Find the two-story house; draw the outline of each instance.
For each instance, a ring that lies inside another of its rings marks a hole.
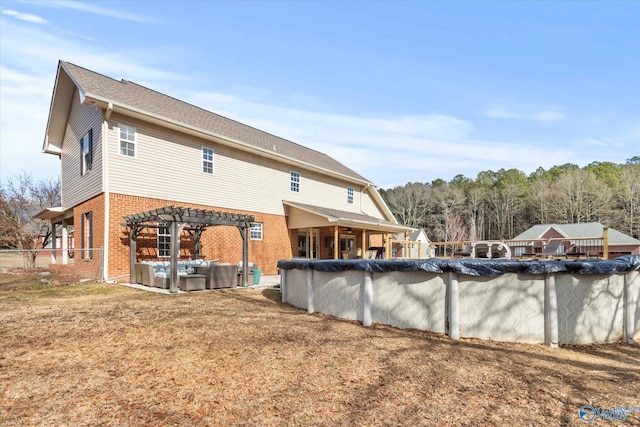
[[[411,231],[396,221],[372,182],[325,154],[232,120],[126,80],[119,81],[60,60],[52,97],[43,151],[61,158],[62,206],[49,208],[38,215],[62,227],[63,241],[73,226],[76,250],[85,249],[73,258],[77,273],[92,272],[107,280],[129,281],[130,249],[129,230],[123,218],[136,213],[171,206],[241,214],[253,216],[248,247],[250,261],[258,264],[265,274],[275,274],[277,261],[293,257],[328,258],[356,257],[367,249],[373,236],[378,240],[393,233]],[[199,251],[205,258],[235,263],[242,260],[242,237],[235,227],[208,227],[200,239]],[[168,230],[159,223],[139,237],[133,256],[138,260],[168,257]],[[193,255],[186,230],[180,238],[182,259]],[[67,264],[66,251],[62,250],[62,258],[53,262]]]

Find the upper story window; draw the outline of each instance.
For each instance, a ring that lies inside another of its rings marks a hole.
[[[81,151],[81,175],[83,175],[89,171],[92,167],[93,157],[93,147],[92,128],[84,136],[80,141]]]
[[[127,125],[119,124],[120,134],[120,154],[126,156],[135,157],[136,135],[136,128]]]
[[[171,238],[170,229],[167,227],[158,227],[157,243],[158,257],[163,258],[170,257],[170,248]]]
[[[353,204],[354,202],[354,189],[351,187],[347,187],[347,203],[349,204]]]
[[[214,149],[206,147],[202,147],[202,169],[203,173],[212,174],[214,173]]]
[[[290,184],[290,188],[292,192],[300,192],[300,174],[297,172],[291,171],[290,174],[291,179]]]
[[[252,223],[251,224],[250,235],[250,239],[253,240],[262,240],[263,238],[263,224],[261,223],[254,222]]]

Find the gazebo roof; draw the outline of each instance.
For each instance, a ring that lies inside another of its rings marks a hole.
[[[126,226],[133,227],[142,227],[151,225],[157,223],[167,223],[176,222],[198,226],[212,226],[221,225],[243,227],[248,227],[254,220],[254,216],[250,215],[190,208],[169,206],[161,208],[150,210],[143,212],[125,216]]]

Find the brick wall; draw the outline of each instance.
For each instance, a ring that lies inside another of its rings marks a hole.
[[[110,220],[108,266],[108,277],[120,280],[129,280],[129,243],[128,228],[121,225],[124,221],[123,216],[172,205],[181,207],[221,211],[253,215],[256,222],[263,222],[263,240],[249,240],[249,261],[259,264],[259,268],[267,275],[277,274],[277,260],[291,258],[291,247],[286,222],[286,217],[282,216],[219,208],[213,206],[179,203],[168,200],[156,199],[116,194],[110,194]],[[230,226],[215,226],[207,229],[201,237],[201,253],[205,259],[236,264],[242,260],[242,240],[238,228]],[[137,260],[155,260],[157,252],[157,229],[144,229],[137,241]],[[180,256],[182,260],[193,256],[193,242],[185,230],[181,235]]]
[[[82,224],[84,215],[90,212],[92,213],[92,248],[104,248],[104,195],[102,194],[78,205],[74,209],[74,227],[75,245],[73,271],[78,277],[100,279],[101,265],[101,251],[93,251],[91,255],[87,252],[77,250],[83,248],[89,249],[85,243],[83,246],[82,229]]]

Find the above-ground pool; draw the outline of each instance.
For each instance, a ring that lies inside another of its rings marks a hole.
[[[640,337],[640,254],[610,260],[557,261],[553,260],[533,261],[466,259],[384,260],[319,260],[297,259],[280,261],[282,301],[307,310],[363,322],[364,327],[376,323],[448,334],[452,338],[468,337],[509,342],[542,343],[553,346],[560,344],[582,344],[623,341],[629,344]]]

